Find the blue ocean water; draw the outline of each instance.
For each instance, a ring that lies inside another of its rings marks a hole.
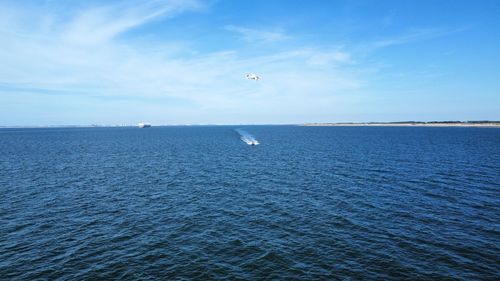
[[[67,280],[137,279],[184,280],[272,280],[385,280],[416,279],[499,280],[500,274],[500,130],[479,128],[358,127],[244,126],[202,126],[198,127],[106,128],[0,129],[0,279],[15,280],[52,279]],[[243,129],[261,143],[253,147],[242,141],[236,129]]]

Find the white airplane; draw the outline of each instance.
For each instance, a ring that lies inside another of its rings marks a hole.
[[[246,78],[250,80],[254,80],[256,81],[260,79],[261,78],[257,75],[253,73],[249,73],[251,74],[247,74],[246,77]]]

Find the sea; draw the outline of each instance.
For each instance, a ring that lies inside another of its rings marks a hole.
[[[424,127],[318,127],[296,126],[155,126],[143,129],[128,127],[90,128],[0,128],[0,279],[5,280],[500,280],[500,128]]]

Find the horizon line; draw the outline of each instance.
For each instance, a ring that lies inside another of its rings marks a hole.
[[[500,123],[500,120],[447,120],[439,121],[436,120],[432,121],[376,121],[354,122],[313,122],[291,123],[249,123],[229,124],[207,123],[196,123],[174,124],[158,124],[156,125],[148,123],[155,127],[196,126],[281,126],[290,126],[332,124],[344,125],[370,124],[374,125],[379,124],[453,124],[489,124]],[[85,124],[81,125],[73,124],[58,124],[56,125],[0,125],[1,129],[10,128],[99,128],[122,127],[137,127],[139,124]]]

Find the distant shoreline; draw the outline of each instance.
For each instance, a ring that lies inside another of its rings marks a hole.
[[[366,126],[371,126],[375,127],[379,126],[398,127],[473,127],[496,128],[500,128],[500,122],[369,122],[365,123],[305,123],[300,126],[334,126],[347,127],[351,126],[355,127]]]
[[[209,126],[311,126],[324,127],[328,126],[347,127],[470,127],[493,128],[500,128],[500,121],[486,121],[444,122],[433,121],[431,122],[373,122],[351,123],[319,123],[285,124],[170,124],[162,124],[152,126],[154,127],[186,127]],[[138,128],[138,125],[49,125],[45,126],[41,125],[35,126],[0,126],[0,129],[47,129],[54,128],[52,129],[61,128]]]

